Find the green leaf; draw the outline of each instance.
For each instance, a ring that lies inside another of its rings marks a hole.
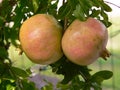
[[[2,78],[0,85],[0,90],[14,90],[15,88],[15,82],[14,82],[10,80],[3,80]]]
[[[8,53],[6,49],[5,48],[0,46],[0,57],[5,58],[3,59],[7,58]]]
[[[103,20],[99,20],[102,22],[103,22],[106,27],[109,27],[113,24],[111,22]]]
[[[24,13],[23,13],[21,8],[18,8],[17,13],[16,11],[17,15],[12,19],[14,20],[14,24],[13,29],[14,29],[18,28],[21,24],[21,22],[24,16]]]
[[[101,0],[101,5],[103,9],[107,12],[111,12],[112,11],[111,7],[102,1]]]
[[[94,7],[95,5],[98,9],[100,6],[99,0],[91,0],[91,1]]]
[[[120,30],[116,30],[116,31],[110,33],[110,38],[112,38],[120,34]]]
[[[49,0],[39,0],[40,2],[39,7],[36,13],[47,13],[49,8],[48,9],[48,4]]]
[[[23,80],[21,81],[22,89],[19,90],[39,90],[35,87],[35,83],[31,82],[27,80]]]
[[[89,16],[93,17],[97,17],[100,13],[100,10],[93,9],[92,12],[93,13]]]
[[[101,16],[102,16],[104,20],[100,20],[106,25],[104,26],[108,27],[112,24],[108,21],[108,17],[107,13],[106,13],[103,11],[101,11]]]
[[[79,0],[80,4],[81,6],[82,4],[82,7],[85,7],[82,9],[87,8],[91,8],[92,6],[91,0]],[[86,6],[84,6],[84,5],[85,5]]]
[[[101,11],[101,17],[102,15],[107,22],[108,19],[108,15],[103,11]]]
[[[66,3],[62,6],[61,6],[58,12],[58,17],[59,19],[63,19],[68,15],[69,15],[71,7],[67,4],[69,3]]]
[[[82,21],[85,21],[86,19],[84,12],[81,6],[78,4],[76,7],[76,11],[75,9],[73,13],[74,15],[74,16]]]
[[[0,16],[4,16],[5,17],[11,13],[12,9],[12,4],[11,6],[9,0],[2,0],[2,4],[0,8]],[[7,7],[6,8],[6,6],[7,6]]]
[[[46,85],[45,86],[40,89],[42,90],[54,90],[53,85],[52,83],[45,80],[44,81],[48,84]]]
[[[54,16],[55,18],[57,15],[57,11],[58,1],[60,0],[56,0],[56,2],[52,3],[50,2],[48,6],[48,13]]]
[[[0,62],[0,79],[1,77],[4,81],[4,79],[7,80],[14,80],[15,78],[15,76],[14,78],[9,69],[9,68],[6,63],[2,62]]]
[[[79,0],[68,0],[68,2],[72,9],[75,9],[75,7],[79,2]]]
[[[84,88],[86,82],[85,82],[81,80],[80,80],[79,76],[75,76],[77,77],[74,77],[70,85],[70,87],[74,90],[79,90]]]
[[[97,84],[99,83],[93,82],[92,84],[92,88],[94,88],[94,90],[102,90],[101,85]]]
[[[64,55],[59,61],[53,64],[51,64],[53,72],[55,72],[55,73],[64,75],[64,78],[61,83],[64,84],[66,84],[70,81],[76,76],[79,75],[83,75],[87,78],[91,77],[90,76],[89,72],[90,70],[86,67],[88,66],[83,66],[77,65],[67,60],[66,61],[66,57]]]
[[[89,10],[91,9],[92,5],[92,4],[91,0],[79,0],[79,4],[81,7],[86,17],[89,16]]]
[[[9,84],[6,86],[6,90],[15,90],[15,86]]]
[[[68,84],[64,84],[58,83],[57,86],[58,89],[63,90],[70,90],[70,85]]]
[[[0,29],[3,27],[1,27],[4,23],[4,17],[0,16]]]
[[[92,81],[97,83],[100,84],[105,80],[110,79],[113,75],[113,73],[112,72],[107,70],[103,70],[103,71],[96,72],[92,77],[91,79]]]
[[[0,62],[0,79],[1,77],[4,73],[5,68],[5,64],[1,61]]]
[[[38,10],[39,6],[39,0],[32,0],[33,8],[34,8],[34,12],[36,12]]]
[[[27,78],[29,75],[26,71],[16,67],[11,67],[11,70],[18,76],[23,78]]]
[[[29,75],[32,74],[31,69],[32,68],[27,68],[26,71]]]

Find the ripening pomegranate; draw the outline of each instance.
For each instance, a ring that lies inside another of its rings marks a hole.
[[[35,15],[25,21],[22,25],[20,29],[19,37],[22,48],[24,52],[32,62],[40,64],[50,64],[55,62],[61,58],[63,54],[61,48],[62,29],[60,25],[59,25],[57,21],[53,16],[45,14],[38,14],[36,15]]]
[[[109,57],[109,54],[107,50],[106,51],[106,46],[108,38],[108,32],[104,24],[99,21],[95,19],[90,17],[91,18],[89,18],[85,21],[84,22],[77,19],[74,21],[73,22],[67,29],[64,34],[62,40],[62,45],[63,51],[67,58],[74,63],[80,65],[88,65],[92,63],[100,57],[104,58],[105,60],[108,55]]]

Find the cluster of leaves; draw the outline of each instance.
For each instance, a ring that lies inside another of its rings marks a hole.
[[[40,13],[44,13],[53,15],[61,24],[64,28],[65,30],[71,22],[75,19],[79,19],[83,21],[87,19],[89,17],[94,17],[100,20],[108,27],[112,24],[109,21],[108,15],[105,13],[111,11],[111,8],[102,0],[63,0],[61,7],[57,4],[62,0],[3,0],[0,4],[0,86],[2,90],[13,90],[37,90],[34,84],[27,79],[28,78],[30,74],[27,70],[23,70],[12,66],[12,61],[9,57],[9,55],[8,50],[11,44],[17,47],[20,45],[16,42],[19,41],[18,35],[19,37],[19,29],[23,21],[32,16],[33,15]],[[90,75],[89,71],[90,71],[87,66],[82,66],[76,65],[68,61],[64,55],[59,61],[55,63],[50,65],[52,68],[53,72],[64,75],[64,80],[63,78],[62,84],[66,84],[70,82],[70,83],[67,87],[63,85],[59,85],[60,87],[64,89],[64,87],[69,88],[71,89],[69,90],[77,90],[80,88],[84,90],[89,90],[92,86],[95,90],[100,90],[102,81],[108,79],[112,76],[112,72],[108,71],[101,71],[92,75]],[[79,76],[83,76],[83,80],[79,80]],[[90,86],[86,89],[86,85]]]
[[[85,81],[80,80],[80,77],[79,76],[75,76],[71,81],[69,84],[58,84],[58,88],[60,88],[62,90],[92,90],[90,89],[97,90],[102,90],[101,86],[100,86],[102,81],[107,79],[111,77],[112,73],[109,71],[104,70],[104,71],[97,72],[90,77],[89,78],[89,79],[84,82]]]
[[[98,19],[104,23],[108,28],[111,24],[108,19],[109,19],[107,14],[105,13],[108,12],[112,11],[112,10],[106,3],[105,4],[103,0],[78,0],[72,1],[74,0],[68,0],[68,1],[64,3],[65,4],[61,6],[58,12],[58,18],[63,19],[64,19],[66,16],[68,20],[71,21],[72,21],[76,18],[77,18],[83,21],[85,20],[89,17],[94,17]]]
[[[0,86],[1,90],[33,90],[38,90],[35,87],[34,83],[29,81],[27,78],[29,77],[30,73],[28,71],[20,69],[20,68],[15,67],[12,65],[12,61],[9,57],[9,55],[8,50],[11,44],[15,45],[17,48],[18,44],[17,42],[18,40],[19,29],[21,25],[22,20],[23,21],[32,15],[31,12],[33,8],[31,7],[33,2],[28,0],[2,0],[2,2],[0,4]],[[28,8],[29,7],[31,8]]]
[[[96,74],[91,75],[90,73],[91,69],[90,70],[87,66],[83,66],[77,65],[67,60],[67,58],[63,56],[59,61],[53,64],[51,64],[51,66],[54,73],[55,71],[55,73],[64,75],[64,79],[61,82],[61,84],[57,84],[59,85],[57,86],[61,88],[61,90],[91,90],[92,87],[93,89],[94,90],[102,90],[101,85],[103,81],[108,79],[112,77],[113,73],[111,71],[105,70],[94,73]]]

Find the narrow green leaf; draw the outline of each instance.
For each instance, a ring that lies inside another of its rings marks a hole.
[[[31,82],[27,80],[23,80],[21,81],[22,89],[23,90],[39,90],[35,87],[35,83]]]
[[[100,21],[104,23],[106,27],[109,27],[113,24],[111,22],[103,20]]]
[[[66,90],[70,89],[70,85],[68,84],[64,84],[58,83],[57,86],[58,89],[62,90]]]
[[[23,78],[27,78],[29,76],[27,72],[26,71],[16,67],[11,67],[12,71],[18,76]]]
[[[106,12],[111,12],[112,10],[112,8],[110,6],[103,2],[101,2],[101,4],[103,8]]]
[[[5,48],[0,46],[0,57],[6,58],[8,54],[8,53]]]
[[[105,80],[110,79],[113,75],[113,73],[112,72],[107,70],[103,70],[103,71],[96,72],[92,77],[91,80],[94,82],[96,82],[100,84]]]
[[[33,8],[34,8],[34,12],[36,12],[38,10],[39,6],[39,0],[32,0]]]
[[[64,58],[60,58],[62,59],[57,62],[53,64],[51,64],[52,68],[52,71],[53,69],[56,74],[60,74],[64,75],[64,78],[61,83],[64,84],[66,84],[70,81],[76,76],[80,74],[81,75],[85,74],[83,75],[87,78],[91,77],[90,76],[89,72],[90,70],[86,67],[88,66],[83,66],[77,65],[67,60],[66,61],[66,57],[62,57]]]
[[[64,17],[65,17],[69,14],[70,10],[70,6],[66,3],[62,6],[61,6],[58,12],[58,18],[60,19],[64,19]]]
[[[73,88],[73,90],[79,90],[84,88],[82,87],[84,87],[86,82],[85,82],[81,80],[80,79],[78,75],[75,77],[74,77],[70,85],[71,88]]]
[[[99,0],[91,0],[91,1],[94,7],[95,5],[98,9],[100,6]]]
[[[93,17],[97,17],[100,13],[100,10],[93,9],[92,12],[93,13],[89,16]]]
[[[47,13],[49,8],[48,7],[48,1],[50,0],[39,0],[40,2],[39,7],[36,13]]]
[[[92,5],[91,1],[89,0],[79,0],[79,5],[80,5],[82,10],[86,16],[89,16],[89,10],[91,9]]]
[[[55,18],[57,14],[57,10],[58,2],[60,0],[56,0],[56,2],[52,3],[50,1],[48,8],[48,13],[54,16]]]
[[[81,6],[78,4],[76,7],[76,11],[75,9],[73,13],[74,15],[74,16],[82,21],[85,21],[86,19],[84,12]]]
[[[95,82],[92,83],[92,88],[94,88],[94,90],[102,90],[102,89],[101,85]]]
[[[0,16],[0,28],[3,28],[1,26],[3,25],[4,21],[4,17]]]
[[[110,33],[110,38],[112,38],[118,35],[120,35],[120,30],[116,30],[116,31]]]
[[[15,86],[9,84],[6,86],[6,90],[15,90]]]
[[[45,82],[48,84],[46,85],[45,86],[40,89],[42,90],[53,90],[54,88],[53,89],[53,84],[52,83],[45,80]]]
[[[75,7],[79,2],[79,0],[68,0],[69,5],[74,9],[75,9]]]
[[[100,13],[104,20],[100,20],[106,25],[104,26],[108,27],[112,24],[108,21],[108,17],[107,13],[105,13],[102,9],[101,13]]]
[[[78,1],[82,3],[79,3],[83,5],[81,6],[83,6],[86,8],[91,8],[92,6],[92,4],[90,0],[80,0]],[[85,5],[86,6],[84,6],[84,5]],[[83,7],[83,9],[84,9],[84,8]]]
[[[103,11],[101,11],[101,16],[103,16],[105,20],[108,20],[108,15]]]
[[[11,80],[7,80],[3,79],[5,80],[2,79],[0,85],[0,90],[16,90],[12,88],[16,87],[14,86],[14,82],[9,81]]]

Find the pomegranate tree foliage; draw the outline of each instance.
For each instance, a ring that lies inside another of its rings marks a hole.
[[[21,69],[13,66],[11,58],[9,58],[8,50],[11,44],[19,48],[19,44],[15,41],[19,40],[18,36],[19,32],[19,29],[23,21],[32,16],[33,15],[40,13],[45,13],[53,15],[61,24],[65,30],[73,20],[77,18],[83,21],[87,19],[89,17],[93,17],[98,19],[104,23],[106,27],[108,27],[112,24],[109,21],[108,15],[105,13],[113,10],[102,0],[64,0],[63,1],[61,6],[58,9],[58,2],[62,0],[3,0],[0,4],[0,86],[1,90],[37,90],[37,88],[35,88],[35,84],[27,79],[30,75],[31,74],[30,69],[24,70]],[[101,84],[103,81],[112,77],[112,72],[107,70],[96,72],[95,74],[91,75],[90,73],[91,69],[90,69],[86,66],[81,66],[74,64],[67,60],[67,59],[64,55],[59,61],[55,63],[50,65],[52,68],[52,72],[56,73],[57,74],[61,74],[65,77],[64,78],[58,86],[61,90],[89,90],[92,88],[95,90],[101,90]],[[51,84],[49,84],[43,88],[41,89],[44,90],[51,90]]]

